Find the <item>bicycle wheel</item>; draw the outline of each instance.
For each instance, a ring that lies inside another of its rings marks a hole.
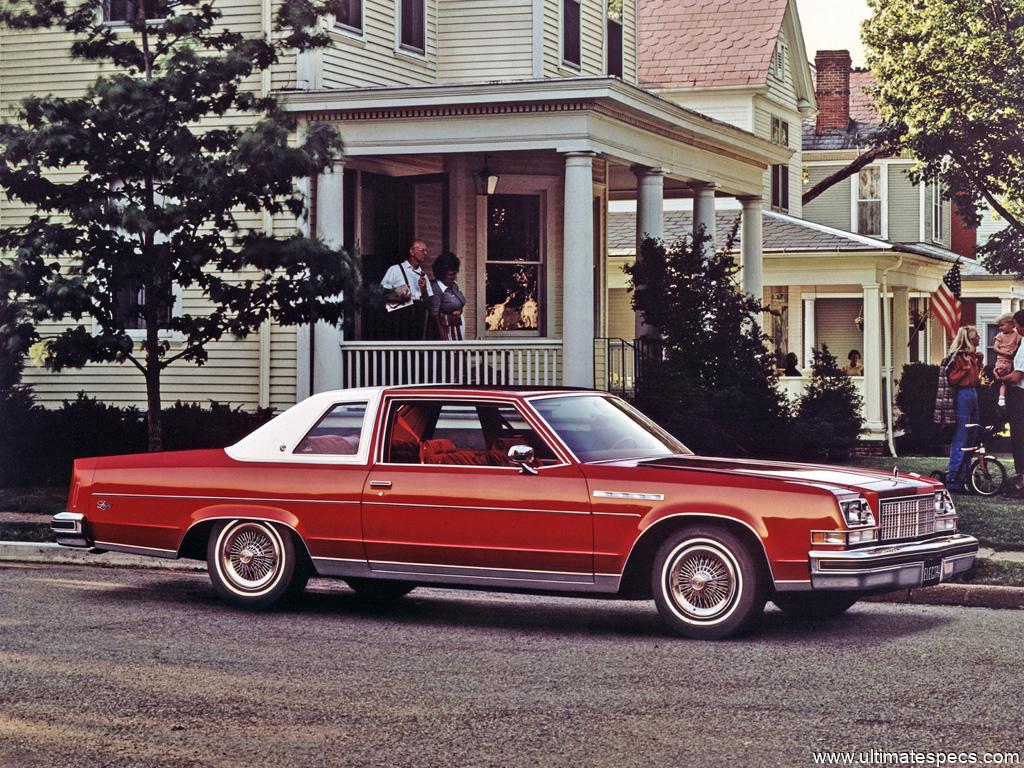
[[[1000,462],[993,458],[977,459],[972,463],[969,475],[969,482],[973,491],[982,496],[992,496],[997,494],[1003,489],[1007,476],[1006,470]]]

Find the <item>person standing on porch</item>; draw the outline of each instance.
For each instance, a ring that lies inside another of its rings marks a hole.
[[[977,423],[979,411],[976,387],[979,381],[981,372],[981,355],[976,351],[981,338],[974,326],[964,326],[959,329],[950,346],[947,355],[940,364],[934,418],[937,424],[954,424],[955,429],[951,443],[946,479],[947,488],[951,491],[965,491],[964,479],[958,475],[964,455],[961,449],[967,445],[968,424]]]
[[[438,338],[442,340],[459,341],[463,339],[463,324],[462,315],[467,300],[456,282],[462,262],[453,252],[446,252],[437,258],[433,266],[433,279],[431,283],[432,297],[430,301],[430,312]]]
[[[423,268],[429,249],[425,241],[416,238],[410,245],[407,260],[389,267],[380,283],[385,293],[386,325],[386,338],[393,340],[424,340],[429,303],[432,296],[432,289]]]
[[[1017,492],[1021,492],[1020,477],[1024,472],[1024,344],[1020,344],[1014,357],[1012,370],[1003,374],[996,373],[996,378],[1007,385],[1006,401],[1007,413],[1010,429],[1011,450],[1014,458],[1014,467],[1018,485]],[[1018,333],[1024,336],[1024,310],[1019,310],[1012,315]]]

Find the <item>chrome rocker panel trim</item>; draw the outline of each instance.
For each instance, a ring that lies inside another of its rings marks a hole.
[[[78,548],[91,548],[92,544],[87,537],[85,530],[85,515],[78,513],[63,512],[53,515],[51,521],[51,531],[57,543],[63,546]]]
[[[979,547],[977,539],[965,534],[955,534],[928,540],[875,546],[855,550],[837,551],[810,551],[811,582],[814,590],[864,590],[910,588],[922,587],[925,578],[925,567],[927,561],[939,561],[939,583],[971,568],[976,558]]]

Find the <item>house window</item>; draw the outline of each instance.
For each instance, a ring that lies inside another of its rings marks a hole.
[[[782,146],[789,147],[789,127],[788,122],[772,115],[771,120],[771,141]]]
[[[773,75],[780,80],[785,81],[786,57],[787,47],[783,42],[779,41],[776,45],[775,49],[773,53],[771,70]]]
[[[115,290],[115,303],[114,314],[115,320],[123,325],[128,331],[145,331],[147,327],[144,312],[147,301],[147,290],[140,282],[129,277],[118,281],[118,286]],[[159,308],[157,320],[158,328],[165,330],[169,328],[172,317],[180,302],[180,292],[176,286],[172,286],[168,297],[173,302],[173,307],[165,302],[165,306]]]
[[[362,32],[363,28],[362,7],[362,0],[337,0],[335,7],[335,24],[349,30],[358,32]]]
[[[622,16],[622,0],[608,0],[607,8],[606,29],[607,61],[607,75],[622,79],[623,75],[623,54],[622,41],[623,37]]]
[[[562,57],[563,63],[575,69],[579,69],[581,65],[581,0],[562,0]]]
[[[425,52],[425,0],[399,0],[400,8],[400,26],[399,39],[401,48],[421,53]]]
[[[882,199],[881,168],[876,166],[862,169],[858,175],[856,184],[857,194],[856,215],[857,232],[861,234],[878,236],[882,236]]]
[[[143,14],[145,19],[150,20],[163,19],[166,15],[166,8],[161,6],[160,0],[107,0],[103,3],[104,21],[118,23],[130,23]]]
[[[537,333],[541,332],[542,284],[544,272],[541,244],[541,197],[537,195],[492,195],[487,198],[487,225],[485,275],[486,288],[485,327],[488,332],[516,331]]]
[[[773,210],[788,212],[789,208],[789,182],[790,170],[788,165],[781,164],[771,165],[771,206]]]
[[[943,241],[944,237],[943,196],[940,181],[934,181],[932,184],[932,240],[938,242]]]

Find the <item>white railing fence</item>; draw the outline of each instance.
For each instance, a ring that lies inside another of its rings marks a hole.
[[[513,386],[557,386],[561,384],[560,360],[562,340],[531,340],[436,342],[383,341],[341,342],[343,388],[385,385],[444,383],[453,384]]]

